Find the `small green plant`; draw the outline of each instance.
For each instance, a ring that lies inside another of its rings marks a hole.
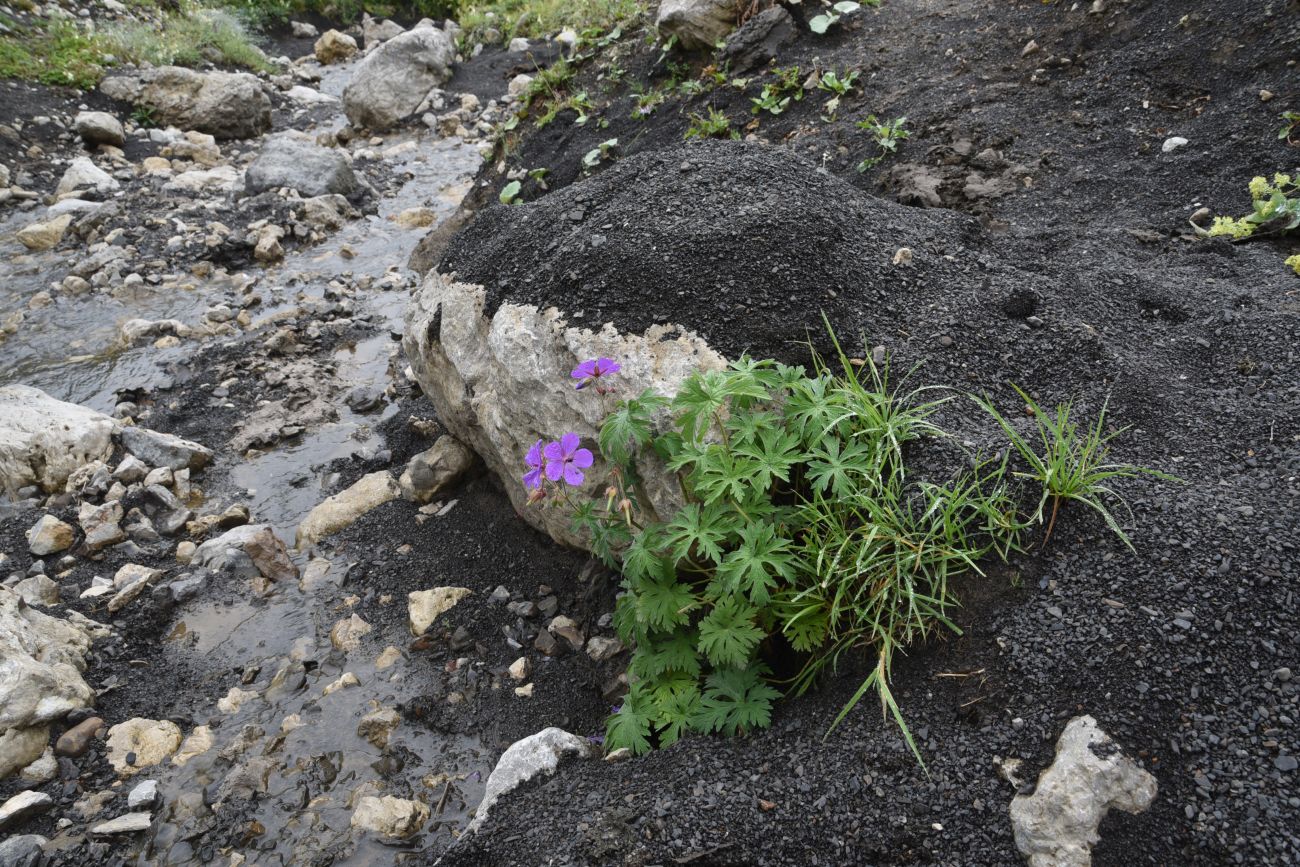
[[[829,69],[819,77],[818,88],[832,94],[824,106],[826,113],[823,119],[827,122],[833,122],[836,118],[841,100],[853,90],[859,77],[859,72],[855,71],[848,72],[842,76]]]
[[[844,17],[858,12],[863,5],[874,7],[880,6],[880,0],[865,0],[861,3],[850,0],[842,0],[829,6],[826,10],[809,20],[809,27],[812,32],[819,35],[825,34],[830,28]]]
[[[633,97],[634,105],[631,115],[633,119],[642,120],[650,116],[667,98],[667,93],[662,89],[657,88],[646,91],[635,92]]]
[[[759,97],[751,98],[753,104],[752,113],[756,115],[764,111],[774,115],[780,115],[788,106],[792,98],[789,96],[781,97],[778,90],[772,85],[764,85]]]
[[[874,115],[870,115],[865,120],[857,122],[857,127],[870,133],[877,147],[877,153],[862,160],[857,167],[858,172],[865,172],[896,152],[900,142],[910,137],[910,133],[905,127],[907,118],[905,116],[882,122]]]
[[[1207,237],[1225,237],[1234,242],[1290,232],[1300,227],[1300,179],[1289,174],[1276,173],[1271,182],[1263,176],[1253,177],[1248,186],[1251,197],[1252,212],[1239,219],[1225,216],[1215,217],[1209,230],[1193,225],[1198,233]],[[1300,273],[1300,255],[1287,258],[1287,264]]]
[[[153,128],[158,125],[155,114],[155,110],[152,106],[144,104],[138,104],[132,111],[130,116],[135,125],[142,128]]]
[[[792,101],[801,101],[804,94],[798,65],[785,68],[777,68],[772,71],[776,80],[764,85],[759,96],[751,99],[753,104],[752,113],[756,115],[764,111],[774,115],[780,115]]]
[[[1013,385],[1034,422],[1041,448],[1037,448],[1001,414],[987,397],[973,397],[975,401],[998,422],[1023,460],[1029,465],[1030,471],[1018,475],[1038,482],[1043,490],[1030,520],[1042,524],[1049,502],[1051,506],[1043,541],[1050,540],[1061,505],[1071,501],[1087,506],[1100,514],[1106,524],[1131,551],[1133,546],[1106,502],[1115,503],[1131,520],[1132,514],[1126,502],[1111,486],[1114,480],[1135,478],[1144,475],[1175,482],[1182,480],[1157,470],[1126,464],[1108,463],[1110,443],[1128,428],[1107,432],[1105,427],[1107,404],[1103,405],[1093,424],[1081,426],[1075,418],[1072,402],[1058,404],[1054,413],[1044,409],[1025,391]]]
[[[690,115],[690,123],[685,134],[685,140],[713,138],[721,138],[740,139],[740,133],[732,129],[730,119],[722,112],[710,106],[705,116],[694,113]]]
[[[597,147],[592,149],[585,154],[582,160],[582,164],[585,170],[590,170],[594,168],[609,157],[610,153],[617,147],[619,143],[617,138],[613,138],[600,143]]]
[[[518,204],[522,185],[520,180],[513,180],[504,186],[500,192],[499,197],[500,204],[509,205]]]
[[[1300,112],[1292,111],[1282,112],[1281,119],[1283,123],[1277,138],[1287,141],[1289,144],[1296,145],[1300,143],[1296,138],[1297,132],[1300,131]]]

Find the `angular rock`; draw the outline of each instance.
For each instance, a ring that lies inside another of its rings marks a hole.
[[[1055,760],[1041,775],[1032,795],[1017,795],[1011,803],[1010,816],[1017,846],[1032,867],[1086,867],[1091,864],[1091,848],[1099,841],[1098,826],[1109,810],[1115,808],[1134,813],[1144,812],[1155,798],[1157,787],[1155,778],[1123,754],[1119,746],[1097,726],[1095,719],[1086,715],[1071,720],[1058,740]]]
[[[4,831],[33,817],[49,810],[53,805],[53,800],[48,794],[31,790],[21,792],[7,799],[0,807],[0,832]]]
[[[324,65],[328,65],[346,61],[358,52],[358,46],[354,38],[335,29],[330,29],[320,36],[314,44],[314,53],[317,61]]]
[[[382,749],[386,747],[392,732],[401,723],[401,714],[393,708],[379,708],[363,716],[358,725],[357,735],[366,740],[377,748]]]
[[[458,483],[474,465],[474,453],[453,437],[444,435],[439,437],[431,448],[412,457],[398,481],[405,499],[420,503],[427,503],[440,493]]]
[[[271,103],[257,77],[246,73],[208,72],[202,73],[180,67],[168,66],[143,71],[138,74],[108,77],[99,85],[102,92],[113,98],[149,107],[157,123],[210,134],[219,139],[252,138],[271,128]]]
[[[379,44],[400,35],[405,31],[402,26],[390,20],[377,21],[367,14],[363,18],[362,25],[364,46],[369,51]]]
[[[191,558],[190,564],[218,571],[239,571],[239,559],[244,556],[262,577],[270,581],[283,581],[296,580],[299,576],[298,568],[292,561],[285,546],[275,535],[270,525],[241,525],[228,531],[221,536],[203,543],[195,551]]]
[[[34,761],[20,771],[20,777],[26,784],[36,786],[42,785],[56,778],[59,772],[59,765],[52,749],[47,746],[39,759]]]
[[[27,249],[37,252],[48,250],[55,247],[60,243],[73,220],[73,216],[69,214],[63,214],[52,219],[27,225],[18,231],[16,237]]]
[[[430,27],[420,27],[389,39],[372,52],[358,65],[343,93],[344,110],[350,122],[355,126],[381,131],[414,114],[431,90],[449,80],[456,53],[454,39],[442,30]]]
[[[44,860],[44,846],[49,842],[48,838],[33,834],[11,836],[0,842],[0,864],[4,867],[40,867]]]
[[[36,761],[41,757],[48,743],[49,731],[47,726],[34,726],[0,730],[0,779],[3,779]]]
[[[570,755],[586,757],[591,755],[591,747],[585,739],[555,727],[550,727],[514,743],[504,752],[487,781],[484,795],[467,830],[471,833],[477,832],[486,820],[493,805],[504,795],[540,774],[553,774],[563,756]]]
[[[306,198],[335,194],[350,197],[357,195],[361,188],[351,166],[340,150],[321,146],[305,136],[295,133],[285,133],[268,138],[258,155],[245,172],[245,195],[252,195],[279,188],[294,189]]]
[[[749,19],[727,38],[724,46],[719,53],[719,58],[727,62],[727,68],[731,74],[741,74],[765,65],[772,59],[778,56],[781,49],[796,38],[797,32],[793,18],[787,10],[780,6],[772,6]]]
[[[709,49],[731,32],[739,18],[742,4],[737,0],[661,0],[656,19],[656,26],[662,38],[676,36],[680,46],[686,50]]]
[[[157,780],[148,780],[138,784],[128,793],[127,805],[129,810],[147,809],[152,808],[159,798]]]
[[[360,646],[361,638],[368,634],[373,630],[372,626],[356,614],[352,614],[349,618],[340,620],[331,628],[329,635],[331,643],[336,649],[346,652],[357,650]]]
[[[328,498],[317,506],[302,520],[296,532],[295,547],[300,550],[349,526],[367,512],[400,496],[400,488],[388,472],[379,471],[365,476],[343,491]]]
[[[527,493],[517,472],[522,457],[538,439],[552,438],[565,431],[574,431],[591,446],[607,413],[603,403],[588,391],[573,390],[568,373],[583,360],[603,356],[621,360],[620,388],[630,395],[651,387],[662,394],[674,395],[684,379],[697,370],[722,369],[726,362],[699,337],[674,326],[653,326],[643,335],[624,335],[608,325],[597,332],[571,325],[555,310],[540,311],[535,306],[501,303],[491,317],[485,315],[485,292],[483,287],[455,282],[431,271],[408,310],[403,345],[417,380],[451,434],[477,452],[501,480],[521,516],[559,541],[581,547],[587,541],[574,531],[562,510],[527,508]],[[681,504],[676,476],[648,455],[637,465],[652,503],[660,515],[672,515]],[[579,496],[597,495],[604,474],[597,465]]]
[[[195,727],[192,731],[184,740],[177,751],[171,758],[171,765],[182,766],[194,757],[204,754],[214,746],[214,740],[210,727],[204,725]]]
[[[74,129],[87,145],[93,146],[105,144],[121,148],[126,138],[121,122],[114,116],[106,112],[92,111],[78,112],[74,120]]]
[[[359,800],[350,822],[350,826],[394,839],[406,839],[418,833],[430,816],[430,808],[421,802],[386,796],[381,797],[365,796]]]
[[[46,575],[41,574],[32,576],[21,581],[14,585],[13,590],[29,605],[54,606],[60,602],[59,585]]]
[[[117,501],[112,501],[99,506],[84,501],[79,508],[78,521],[84,533],[83,546],[86,552],[94,553],[125,540],[127,536],[120,526],[124,513],[121,503]]]
[[[152,814],[146,811],[128,813],[111,820],[92,826],[89,830],[90,836],[116,836],[114,835],[136,833],[148,830],[152,822]]]
[[[408,593],[408,603],[409,625],[412,634],[417,637],[423,635],[438,616],[455,606],[461,600],[472,593],[470,589],[462,587],[440,587],[422,591],[415,591]]]
[[[133,718],[109,728],[107,740],[107,758],[117,773],[124,776],[134,775],[142,769],[160,764],[178,750],[181,744],[181,732],[173,722],[137,718]],[[128,756],[134,760],[128,763]]]
[[[124,449],[150,466],[159,467],[168,467],[174,470],[188,469],[193,470],[201,469],[211,461],[213,454],[207,447],[170,434],[166,434],[135,426],[122,427],[118,436]]]
[[[66,620],[49,616],[30,608],[11,589],[0,587],[0,731],[43,725],[61,718],[70,711],[91,706],[94,693],[81,677],[85,667],[84,655],[89,651],[93,637],[107,633],[102,626],[77,615]],[[18,767],[32,762],[41,753],[39,749]]]
[[[586,647],[587,654],[595,661],[605,661],[624,651],[625,647],[619,639],[598,636],[588,639]]]
[[[75,540],[75,530],[69,525],[51,515],[45,514],[28,531],[26,535],[29,550],[34,556],[41,557],[66,550],[71,547]]]
[[[55,197],[60,198],[75,193],[82,195],[92,193],[103,195],[120,188],[120,182],[98,167],[87,157],[77,157],[71,163],[64,173],[55,190]]]
[[[557,636],[565,639],[574,650],[582,650],[585,643],[585,637],[573,620],[566,616],[556,616],[548,625],[548,631]]]

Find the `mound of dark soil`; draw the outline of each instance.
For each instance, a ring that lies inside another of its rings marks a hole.
[[[972,220],[952,213],[912,209],[868,196],[783,149],[738,142],[707,142],[640,154],[528,205],[488,208],[450,244],[440,267],[465,281],[486,286],[489,314],[503,301],[556,307],[595,326],[610,320],[623,331],[640,332],[656,323],[673,322],[698,332],[727,356],[804,357],[809,336],[824,344],[823,310],[834,324],[856,330],[870,323],[870,311],[884,300],[904,298],[920,285],[941,284],[968,289],[982,279],[971,271],[964,240],[977,228]],[[911,249],[911,265],[893,264],[899,249]]]

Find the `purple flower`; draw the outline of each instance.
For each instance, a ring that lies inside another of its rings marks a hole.
[[[581,485],[585,477],[581,470],[592,466],[594,457],[589,450],[579,447],[581,438],[575,433],[570,432],[563,435],[559,442],[553,442],[546,445],[543,451],[545,462],[545,474],[551,481],[558,481],[562,478],[568,485],[575,486]]]
[[[595,359],[590,359],[579,364],[571,373],[572,378],[580,380],[576,386],[579,390],[603,377],[611,375],[620,371],[621,367],[618,363],[608,358],[603,357]]]
[[[527,489],[535,490],[541,488],[545,461],[543,454],[543,442],[540,438],[529,450],[525,458],[525,464],[531,468],[523,477],[523,483]]]

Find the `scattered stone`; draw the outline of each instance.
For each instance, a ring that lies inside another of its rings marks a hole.
[[[412,635],[422,636],[438,617],[453,607],[472,592],[469,588],[459,587],[437,587],[429,590],[408,592],[408,606],[409,624]]]
[[[168,467],[175,471],[183,469],[200,470],[212,460],[213,452],[205,446],[171,435],[135,426],[121,428],[118,437],[124,449],[150,466],[159,467]]]
[[[325,686],[321,696],[328,696],[344,688],[360,685],[360,680],[353,672],[345,672],[339,678]]]
[[[530,698],[533,696],[535,685],[536,684],[530,683],[514,688],[514,693],[517,697]]]
[[[461,480],[474,465],[474,454],[454,437],[444,435],[439,437],[431,448],[411,458],[400,478],[399,484],[404,498],[420,503],[428,503],[435,497]]]
[[[49,220],[31,224],[19,230],[16,237],[27,249],[38,252],[52,249],[60,243],[74,219],[71,214],[64,214]]]
[[[84,534],[83,545],[86,552],[92,554],[110,546],[126,540],[127,536],[120,525],[124,515],[123,508],[120,502],[112,501],[99,506],[84,501],[79,507],[78,522]]]
[[[431,90],[449,80],[456,53],[454,39],[443,30],[430,27],[419,27],[384,42],[358,65],[343,93],[343,106],[348,119],[354,126],[383,131],[416,112]]]
[[[324,65],[344,62],[354,56],[358,51],[358,46],[354,38],[335,29],[330,29],[320,36],[314,45],[314,53],[317,61]]]
[[[574,650],[582,650],[585,643],[585,637],[571,618],[562,615],[553,618],[548,626],[548,631],[557,636],[565,639],[571,645]]]
[[[158,784],[156,780],[148,780],[138,784],[128,793],[127,804],[129,810],[151,809],[157,802],[159,796],[158,789]]]
[[[252,195],[280,188],[293,189],[305,197],[315,197],[329,195],[356,196],[362,189],[348,161],[340,150],[321,146],[300,133],[288,132],[268,138],[254,161],[245,172],[245,195]]]
[[[77,157],[71,162],[61,178],[55,190],[55,198],[62,198],[76,193],[84,198],[88,194],[105,195],[120,188],[120,183],[108,173],[97,167],[89,157]]]
[[[92,715],[61,735],[56,742],[54,751],[57,756],[76,758],[85,754],[89,749],[97,735],[105,724],[102,718]]]
[[[595,661],[605,661],[624,651],[625,647],[619,639],[596,636],[588,640],[586,647],[587,654]]]
[[[0,842],[0,865],[7,867],[41,867],[45,860],[44,853],[44,846],[48,844],[49,840],[43,836],[32,834],[11,836]]]
[[[49,733],[48,728],[43,726],[9,728],[0,732],[0,780],[30,765],[41,757],[48,743]]]
[[[291,22],[291,30],[294,37],[315,39],[319,34],[318,29],[311,23],[296,21]]]
[[[173,722],[146,719],[136,717],[109,728],[107,740],[107,758],[117,773],[124,776],[133,775],[141,770],[161,763],[178,750],[181,744],[181,732]]]
[[[374,628],[357,614],[353,614],[348,618],[336,622],[330,631],[330,640],[332,645],[340,651],[349,652],[357,650],[360,646],[361,638],[370,633]]]
[[[93,826],[89,830],[90,836],[109,836],[136,833],[148,830],[152,822],[152,815],[149,811],[128,813],[114,819]]]
[[[1155,778],[1123,754],[1118,745],[1098,727],[1093,717],[1084,715],[1071,720],[1058,740],[1055,761],[1041,774],[1033,795],[1018,794],[1012,801],[1010,815],[1017,846],[1032,867],[1084,867],[1091,863],[1091,848],[1099,841],[1098,826],[1109,810],[1115,807],[1130,813],[1139,813],[1147,809],[1155,797],[1157,786]]]
[[[106,112],[92,111],[78,112],[74,120],[74,129],[87,145],[94,146],[105,144],[120,148],[124,145],[125,135],[122,125],[116,117]]]
[[[367,14],[363,17],[362,26],[364,46],[368,50],[381,43],[400,35],[405,31],[402,26],[388,19],[379,22]]]
[[[194,757],[204,754],[214,746],[214,740],[209,726],[196,726],[182,743],[176,753],[171,757],[171,763],[176,766],[182,766]]]
[[[0,806],[0,831],[4,831],[50,809],[53,805],[53,800],[48,794],[30,790],[21,792],[11,797]]]
[[[26,784],[35,786],[44,784],[56,778],[59,772],[59,765],[52,749],[47,747],[39,758],[20,770],[20,777]]]
[[[399,227],[408,229],[425,228],[433,225],[436,221],[436,214],[432,209],[425,207],[406,208],[393,219]]]
[[[365,796],[359,800],[350,822],[352,827],[395,839],[405,839],[413,836],[421,830],[430,815],[430,808],[421,802],[388,796],[379,797]]]
[[[247,701],[260,697],[257,692],[253,691],[242,690],[237,687],[231,687],[226,695],[217,701],[217,709],[226,714],[236,714]]]
[[[563,756],[574,755],[585,757],[591,755],[591,747],[585,739],[555,727],[550,727],[514,743],[504,752],[487,781],[484,795],[468,828],[469,833],[476,833],[487,819],[492,806],[504,795],[540,774],[553,774]]]
[[[398,485],[386,471],[379,471],[365,476],[345,490],[329,498],[314,508],[300,524],[296,534],[296,547],[300,550],[349,526],[365,513],[398,497],[401,492]]]
[[[167,66],[143,71],[137,74],[108,77],[100,85],[100,90],[110,97],[151,108],[157,124],[208,133],[218,139],[253,138],[271,129],[271,102],[256,76],[245,73],[212,72],[202,73],[179,67]]]
[[[40,605],[48,607],[59,604],[60,598],[59,585],[45,574],[38,574],[25,579],[14,585],[13,589],[23,600],[27,605]]]
[[[525,73],[521,73],[514,76],[508,84],[507,89],[509,97],[520,97],[526,92],[533,81],[533,77]]]
[[[51,515],[45,514],[27,531],[26,538],[30,553],[39,557],[64,551],[72,546],[75,540],[75,532],[74,528]]]
[[[393,708],[379,708],[363,716],[358,725],[357,735],[370,743],[377,748],[384,749],[387,745],[392,732],[401,723],[401,715]]]
[[[300,571],[290,558],[288,551],[269,525],[245,525],[235,527],[218,537],[205,542],[196,549],[189,562],[193,565],[218,571],[230,571],[236,574],[247,574],[246,563],[269,582],[297,581]]]
[[[527,657],[521,657],[509,666],[508,672],[511,678],[517,681],[526,681],[531,672],[531,665]]]
[[[1189,143],[1188,139],[1178,136],[1174,136],[1166,139],[1163,143],[1161,149],[1162,153],[1168,153],[1185,146]]]
[[[397,648],[390,645],[385,648],[376,659],[374,666],[377,671],[386,670],[402,659],[401,651]]]

